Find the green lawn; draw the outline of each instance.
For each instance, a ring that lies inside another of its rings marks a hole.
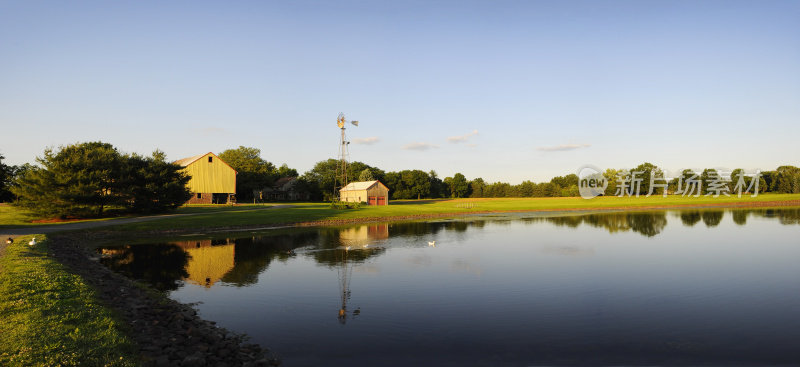
[[[663,207],[687,205],[702,206],[706,205],[760,203],[779,201],[800,201],[800,194],[763,194],[755,198],[748,196],[738,197],[679,197],[681,196],[638,198],[601,197],[589,200],[578,198],[513,198],[391,201],[389,206],[363,206],[359,209],[339,210],[331,209],[328,203],[307,203],[293,204],[289,207],[264,210],[235,210],[242,207],[229,207],[223,211],[213,207],[191,207],[192,213],[203,213],[203,210],[209,210],[207,214],[168,218],[162,220],[106,227],[100,230],[129,231],[138,231],[180,229],[195,229],[221,227],[271,225],[277,224],[367,218],[399,217],[417,215],[498,211],[540,211],[574,209],[588,209]]]
[[[111,218],[100,218],[86,219],[58,222],[54,222],[32,223],[31,221],[40,219],[23,209],[6,204],[0,204],[0,229],[7,228],[33,227],[45,225],[59,225],[67,223],[94,221],[98,221],[110,219]]]
[[[84,282],[82,278],[67,271],[64,266],[48,255],[48,246],[44,236],[36,235],[39,243],[31,248],[27,244],[31,236],[19,237],[15,243],[7,247],[0,261],[0,366],[138,366],[137,348],[121,329],[122,322],[106,308],[98,303],[94,290]]]

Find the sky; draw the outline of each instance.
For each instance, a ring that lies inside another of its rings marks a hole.
[[[647,161],[671,171],[689,168],[737,168],[769,170],[785,164],[800,165],[800,1],[170,1],[0,1],[0,151],[7,164],[32,163],[46,148],[97,140],[114,144],[121,152],[147,154],[160,148],[171,160],[243,146],[259,148],[263,158],[277,165],[285,163],[303,173],[319,161],[337,157],[339,133],[335,120],[340,112],[361,124],[347,127],[351,158],[391,172],[406,169],[435,170],[441,178],[461,172],[469,179],[481,177],[488,182],[548,181],[553,176],[575,173],[587,163],[602,168],[630,168]]]

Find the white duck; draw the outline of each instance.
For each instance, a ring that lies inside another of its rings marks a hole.
[[[35,246],[36,244],[36,239],[34,236],[33,239],[28,243],[30,247],[31,246]]]
[[[7,241],[6,239],[6,244],[13,244],[13,242],[14,242],[12,237],[8,237]]]
[[[428,242],[428,246],[433,247],[435,247],[435,242],[437,241],[433,240],[435,241],[430,241]]]

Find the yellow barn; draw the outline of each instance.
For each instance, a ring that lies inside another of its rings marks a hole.
[[[340,190],[340,200],[346,202],[365,202],[369,205],[388,205],[388,195],[389,189],[379,181],[366,181],[362,182],[352,182],[350,183]]]
[[[231,202],[235,201],[236,185],[236,178],[237,172],[212,152],[182,159],[174,162],[184,167],[183,171],[192,177],[187,185],[193,195],[188,204],[215,204]]]

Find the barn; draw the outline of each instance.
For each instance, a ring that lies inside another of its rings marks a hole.
[[[199,155],[178,160],[174,163],[184,167],[183,171],[192,177],[187,185],[193,196],[186,204],[216,204],[231,203],[235,202],[236,184],[236,178],[237,172],[226,163],[213,153],[208,153]]]
[[[369,205],[388,205],[388,195],[389,189],[379,181],[366,181],[362,182],[352,182],[350,183],[340,190],[340,200],[346,202],[365,202]]]

